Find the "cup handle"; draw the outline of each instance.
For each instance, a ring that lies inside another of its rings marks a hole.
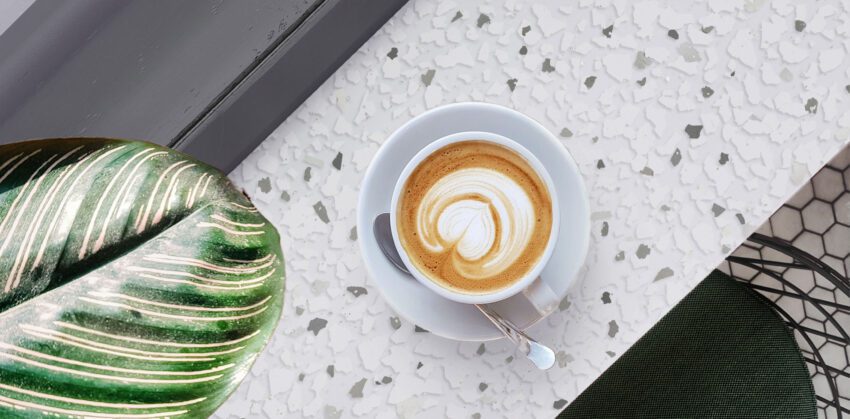
[[[560,300],[552,289],[538,276],[529,286],[522,291],[523,294],[539,313],[544,316],[552,312],[559,305]]]

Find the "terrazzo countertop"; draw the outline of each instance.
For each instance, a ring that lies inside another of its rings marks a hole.
[[[579,1],[457,1],[411,0],[230,175],[281,232],[287,268],[286,298],[282,323],[241,387],[219,411],[217,417],[380,417],[551,417],[571,401],[623,353],[850,139],[850,5],[836,1],[713,0],[694,5],[679,2]],[[438,105],[469,100],[501,104],[528,114],[556,134],[578,162],[590,195],[593,234],[586,265],[556,313],[530,330],[531,335],[551,345],[558,355],[554,369],[538,372],[505,342],[467,343],[445,340],[415,327],[392,312],[365,271],[356,241],[355,214],[359,185],[370,160],[391,132],[413,116]]]

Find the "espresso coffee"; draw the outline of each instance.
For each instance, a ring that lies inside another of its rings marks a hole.
[[[409,176],[398,198],[397,227],[399,240],[409,259],[421,273],[434,282],[455,292],[470,294],[487,294],[506,288],[522,278],[535,266],[546,250],[552,226],[552,201],[546,184],[523,156],[507,147],[487,141],[470,140],[450,144],[436,151],[422,161]]]

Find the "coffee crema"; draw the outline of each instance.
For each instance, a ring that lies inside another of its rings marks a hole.
[[[453,291],[468,294],[487,294],[506,288],[527,274],[536,264],[546,249],[552,226],[552,202],[545,183],[525,158],[507,147],[487,141],[471,140],[451,144],[437,150],[421,162],[409,176],[398,198],[397,229],[400,242],[408,257],[418,270],[434,282]]]

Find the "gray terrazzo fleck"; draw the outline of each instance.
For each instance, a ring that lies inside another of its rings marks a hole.
[[[569,129],[565,127],[566,128],[562,128],[559,134],[560,136],[565,138],[569,138],[573,136],[573,132]]]
[[[561,399],[557,400],[553,403],[553,408],[558,410],[562,409],[566,406],[567,402],[567,400]]]
[[[350,286],[346,288],[346,290],[356,297],[360,297],[362,295],[367,295],[368,293],[367,289],[363,287],[357,286]]]
[[[300,315],[299,316],[303,314],[305,309],[304,308],[303,306],[296,306],[295,309],[296,315]]]
[[[725,208],[713,202],[711,210],[715,218],[719,216],[725,212]]]
[[[650,176],[654,176],[654,170],[651,168],[647,166],[648,167],[645,167],[639,172],[643,175]]]
[[[481,343],[476,351],[477,356],[478,355],[481,355],[485,353],[486,350],[485,345],[484,343]]]
[[[703,126],[701,125],[693,125],[689,124],[685,127],[685,131],[689,137],[689,138],[694,139],[696,139],[700,137]]]
[[[601,297],[601,302],[602,300],[603,304],[610,304],[611,302],[611,293],[607,291],[604,291]]]
[[[813,114],[817,113],[818,107],[818,101],[814,98],[809,98],[805,104],[804,108],[805,108],[806,112]]]
[[[463,16],[462,12],[461,11],[457,11],[453,17],[451,21],[452,22],[454,22],[462,18]]]
[[[688,43],[682,43],[677,49],[678,53],[684,58],[686,62],[697,62],[701,60],[700,54],[699,53],[692,44]]]
[[[547,58],[543,61],[542,65],[542,69],[541,67],[542,72],[549,73],[554,72],[556,68],[551,64],[551,58]]]
[[[714,90],[710,87],[708,86],[704,86],[701,90],[702,96],[705,98],[709,98],[714,94]]]
[[[336,170],[341,170],[343,156],[341,152],[338,152],[334,159],[333,158],[332,165]]]
[[[313,318],[309,323],[307,329],[308,331],[312,331],[316,337],[320,331],[325,328],[328,322],[326,319],[320,318]]]
[[[290,194],[286,191],[285,190],[281,192],[280,197],[284,202],[289,202],[291,198]]]
[[[528,48],[526,46],[522,46],[519,50],[519,54],[522,55],[526,55],[528,51]]]
[[[608,322],[608,336],[614,338],[619,331],[619,326],[615,319]]]
[[[612,351],[606,351],[605,354],[612,358],[616,356],[616,353]]]
[[[483,392],[489,387],[487,383],[481,382],[480,384],[479,382],[478,388],[480,392]]]
[[[670,162],[673,166],[677,166],[680,164],[678,163],[682,161],[682,151],[677,148],[677,149],[673,151],[673,155],[671,156],[670,157]]]
[[[613,24],[603,28],[602,33],[606,38],[611,38],[613,30],[614,30],[614,26]]]
[[[258,182],[258,186],[260,190],[264,193],[266,193],[270,192],[272,188],[270,178],[266,177],[261,179]]]
[[[636,81],[637,84],[642,87],[646,85],[646,81],[647,81],[646,77],[644,77]]]
[[[531,30],[532,29],[531,26],[525,26],[521,28],[521,34],[522,36],[526,36]]]
[[[647,246],[644,244],[640,244],[637,249],[635,253],[636,256],[640,259],[645,259],[651,252],[651,248]]]
[[[673,38],[671,39],[677,40],[679,39],[679,35],[677,31],[673,29],[669,29],[667,33],[668,37]]]
[[[609,226],[608,222],[603,222],[601,230],[601,236],[604,237],[608,235],[609,231]]]
[[[326,373],[332,378],[334,377],[335,373],[335,366],[333,365],[328,365],[326,368]]]
[[[569,296],[562,298],[558,306],[559,311],[564,311],[570,308],[572,304],[569,298]]]
[[[600,160],[597,161],[596,168],[598,169],[602,169],[606,167],[604,161],[600,159]]]
[[[745,219],[743,215],[744,214],[738,213],[737,212],[736,217],[741,225],[747,224],[746,223]]]
[[[397,58],[398,54],[398,48],[393,46],[387,54],[387,57],[391,58],[389,59],[393,59]]]
[[[476,24],[478,28],[481,28],[486,24],[490,23],[491,19],[488,15],[481,13],[483,14],[480,14],[477,20]]]
[[[805,22],[801,20],[795,20],[794,26],[796,31],[799,32],[803,32],[805,29],[807,25],[806,22]]]
[[[514,78],[510,79],[508,79],[507,82],[506,82],[511,92],[512,90],[512,93],[515,89],[517,85],[518,79]]]
[[[310,181],[312,177],[311,170],[312,169],[311,167],[307,167],[304,172],[303,176],[303,180],[307,182],[309,182]]]
[[[653,63],[652,59],[648,57],[644,51],[637,51],[635,59],[634,64],[633,64],[635,68],[642,70],[646,68]]]
[[[321,221],[327,224],[330,221],[328,216],[327,211],[324,205],[321,201],[314,203],[313,208],[315,212]]]
[[[619,251],[615,256],[615,261],[623,261],[625,258],[625,252],[623,251]]]
[[[657,281],[665,279],[673,276],[674,273],[673,270],[668,267],[664,267],[657,273],[653,281]]]
[[[588,76],[584,81],[584,85],[585,85],[587,89],[591,89],[594,85],[597,78],[596,76]]]
[[[682,158],[681,151],[677,147],[672,155],[670,159],[670,161],[673,166],[677,166],[680,162]]]
[[[706,34],[707,34],[711,33],[714,29],[714,26],[705,26],[701,28],[701,31]]]
[[[353,398],[363,398],[363,392],[367,379],[363,378],[358,381],[351,387],[349,391],[349,395]]]
[[[433,80],[436,73],[436,69],[428,69],[423,75],[422,73],[421,79],[422,83],[426,86],[430,86]]]
[[[417,325],[416,325],[414,329],[415,332],[418,333],[429,333],[429,331],[428,330],[421,327]]]
[[[349,233],[349,240],[354,241],[356,241],[358,237],[357,232],[356,226],[355,226],[353,227],[352,227]]]
[[[720,155],[718,162],[721,165],[725,165],[729,160],[729,156],[727,153],[721,152]]]

